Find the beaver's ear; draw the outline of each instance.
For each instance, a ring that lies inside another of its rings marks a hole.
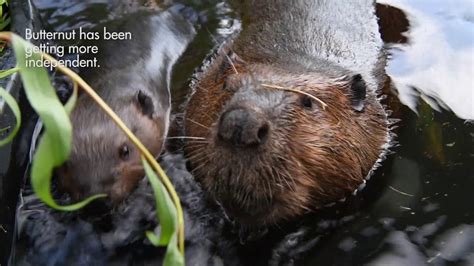
[[[350,86],[350,96],[351,104],[354,109],[359,112],[363,111],[365,98],[366,98],[366,84],[361,75],[357,74],[351,77]]]
[[[145,115],[150,117],[150,119],[153,115],[154,111],[154,105],[151,97],[144,92],[140,90],[136,95],[135,99],[136,101],[136,103],[140,111]]]

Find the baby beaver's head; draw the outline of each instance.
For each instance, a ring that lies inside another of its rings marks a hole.
[[[63,166],[58,169],[59,179],[62,188],[71,195],[74,200],[80,200],[88,196],[100,193],[106,193],[114,204],[121,202],[135,187],[144,176],[144,170],[142,165],[140,153],[136,147],[111,119],[90,100],[84,99],[85,95],[79,98],[78,103],[71,116],[73,127],[73,140],[70,158]],[[138,91],[134,94],[117,96],[111,106],[128,127],[154,156],[158,156],[162,149],[169,117],[169,110],[158,107],[149,94],[143,91]]]
[[[264,225],[291,219],[306,212],[315,210],[343,198],[361,185],[384,150],[388,134],[388,126],[386,113],[372,92],[366,91],[366,84],[360,75],[345,73],[338,77],[329,77],[322,73],[279,64],[250,64],[237,62],[227,67],[225,60],[217,58],[212,66],[200,76],[195,85],[195,91],[188,104],[185,117],[186,136],[194,138],[185,141],[185,152],[192,172],[208,193],[222,204],[228,215],[247,225]]]

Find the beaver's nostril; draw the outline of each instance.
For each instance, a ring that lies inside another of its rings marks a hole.
[[[253,111],[241,108],[239,109],[233,109],[224,113],[221,117],[218,129],[218,135],[220,139],[235,146],[240,147],[257,146],[265,142],[269,133],[269,127],[267,122],[263,116]]]
[[[269,127],[267,123],[264,123],[260,128],[257,133],[257,136],[260,143],[263,143],[266,139],[268,135],[269,131]]]

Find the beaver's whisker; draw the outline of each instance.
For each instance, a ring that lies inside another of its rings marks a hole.
[[[237,69],[231,59],[226,53],[225,55],[229,62],[232,67],[232,68],[235,73],[235,74],[239,74],[238,70]]]
[[[211,160],[212,157],[214,153],[211,153],[206,155],[206,164],[212,166],[207,170],[205,174],[206,176],[210,176],[214,175],[215,176],[217,172],[217,168],[215,164],[210,164]],[[218,182],[220,182],[220,180],[222,179],[218,178]],[[214,185],[213,189],[215,190],[216,188]]]
[[[136,165],[130,165],[127,167],[127,171],[133,171],[142,170],[144,169],[142,165],[140,164]]]
[[[237,69],[232,61],[232,59],[227,55],[229,54],[225,53],[224,54],[226,58],[229,62],[232,67],[234,72],[236,73],[234,74],[239,74],[239,71],[238,73]],[[211,37],[211,38],[215,43],[217,45],[219,44],[217,40],[214,36],[209,30],[209,29],[206,28],[207,31]]]
[[[275,157],[279,160],[279,164],[283,163],[281,162],[291,164],[291,161],[288,159],[284,157],[279,156]],[[287,184],[288,188],[292,188],[291,187],[286,178],[282,177],[282,178],[285,182]],[[281,173],[277,171],[279,174]],[[283,169],[285,169],[284,167]]]
[[[197,170],[197,168],[200,168],[204,165],[206,164],[204,163],[200,164],[197,164],[197,167],[192,169],[191,168],[191,172],[194,176],[196,174]]]
[[[287,179],[288,178],[281,177],[280,172],[279,175],[285,183],[288,189],[293,190],[291,191],[295,192],[294,189],[289,183]]]
[[[266,201],[267,196],[270,194],[271,194],[271,188],[272,187],[268,186],[268,182],[267,178],[261,178],[259,183],[261,184],[265,197],[264,197]],[[261,175],[263,174],[259,173],[258,172],[259,176],[263,176]],[[260,160],[259,164],[263,163]],[[268,192],[267,190],[268,188]]]
[[[187,120],[206,129],[210,131],[211,129],[211,128],[204,125],[189,118],[186,118]]]
[[[206,166],[207,162],[208,162],[207,158],[203,158],[202,161],[202,163],[198,163],[197,166],[198,167],[193,168],[191,172],[193,174],[195,174],[197,171],[205,166]]]
[[[293,176],[289,173],[288,169],[284,168],[281,169],[285,169],[284,170],[286,174],[290,179],[290,180],[293,184],[293,186],[289,186],[290,191],[291,189],[295,194],[296,192],[296,182]]]
[[[186,146],[187,148],[196,149],[204,149],[205,147],[210,145],[210,143],[209,142],[199,141],[192,141],[188,142],[187,141]],[[187,156],[192,153],[187,153],[186,156]],[[188,151],[191,152],[193,151]]]
[[[186,142],[188,146],[192,144],[199,144],[206,145],[204,144],[208,144],[212,143],[206,140],[190,140],[192,141],[188,141]]]
[[[306,211],[309,212],[313,211],[312,210],[311,207],[305,205],[301,205],[301,208]]]
[[[271,185],[269,177],[268,179],[267,177],[264,181],[268,187],[268,197],[265,197],[266,201],[270,204],[272,202],[273,198],[272,188]]]
[[[208,119],[209,117],[210,121],[217,121],[217,118],[219,117],[218,113],[217,115],[216,113],[214,118],[209,115],[210,114],[204,113],[202,114],[205,115]]]
[[[197,165],[199,163],[203,160],[207,159],[204,152],[199,152],[201,153],[194,154],[193,156],[189,157],[189,159],[194,161],[192,162]]]
[[[195,139],[206,140],[206,138],[204,137],[200,137],[184,136],[175,136],[171,137],[167,137],[165,138],[169,140],[170,139]]]
[[[267,203],[271,203],[271,202],[273,198],[272,188],[271,181],[275,181],[274,180],[272,173],[271,167],[269,165],[262,161],[263,169],[265,173],[265,175],[270,177],[272,178],[264,178],[265,182],[269,189],[270,194],[269,195],[269,202]]]
[[[192,152],[194,153],[187,153],[186,156],[188,161],[192,162],[192,160],[196,158],[196,156],[201,154],[203,153],[202,149],[198,150]]]
[[[282,182],[281,178],[275,173],[279,173],[273,169],[270,165],[268,166],[267,166],[269,173],[270,176],[273,183],[281,188],[282,188]]]
[[[194,161],[193,162],[193,166],[191,170],[192,173],[194,174],[195,171],[204,165],[205,165],[205,164],[207,160],[206,156],[203,155],[205,154],[198,154],[200,157]]]
[[[241,164],[239,164],[239,169],[236,175],[237,177],[235,179],[237,183],[238,183],[242,182],[240,180],[243,168],[243,165]]]
[[[278,177],[279,178],[282,185],[283,186],[284,186],[283,182],[285,183],[287,188],[291,190],[294,188],[288,183],[288,180],[284,177],[282,177],[280,172],[277,168],[275,171]],[[277,158],[286,162],[288,162],[288,160],[282,157],[280,157],[278,156]]]
[[[278,171],[276,171],[269,165],[267,165],[268,170],[272,181],[282,190],[283,190],[283,187],[281,177],[278,173]]]
[[[279,172],[278,171],[274,171],[275,174],[271,176],[274,178],[275,175],[278,179],[278,182],[276,182],[278,186],[279,186],[281,191],[285,190],[284,189],[283,181],[281,176]]]
[[[189,152],[186,152],[186,157],[188,161],[191,161],[197,153],[198,154],[205,152],[203,146],[205,145],[199,144],[193,144],[193,150]]]
[[[204,148],[204,147],[209,145],[211,144],[210,142],[202,141],[194,141],[190,142],[187,142],[186,146],[188,147],[186,148],[190,148],[194,149],[199,148]]]
[[[318,102],[322,105],[323,110],[326,110],[326,108],[328,105],[323,101],[317,97],[309,93],[297,89],[284,87],[276,85],[265,84],[261,84],[262,87],[270,88],[275,89],[289,91],[302,94],[307,96],[313,99]]]
[[[205,153],[201,154],[204,155],[199,159],[198,159],[193,162],[197,163],[197,167],[193,168],[192,173],[195,174],[193,173],[206,165],[206,163],[204,163],[200,164],[201,161],[208,162],[209,162],[208,157],[212,157],[213,153],[210,153],[212,154],[208,156],[207,157]],[[198,153],[196,156],[199,155]]]
[[[206,143],[200,143],[196,142],[192,143],[188,142],[186,145],[186,149],[193,149],[187,153],[187,155],[191,154],[197,149],[201,149],[205,147],[206,145]]]
[[[193,162],[194,163],[196,163],[197,161],[195,162],[193,160],[198,158],[198,159],[206,156],[203,156],[205,153],[201,150],[197,151],[196,150],[193,154],[189,154],[188,156],[188,160]]]
[[[250,195],[249,193],[239,192],[235,194],[240,195],[241,195],[240,200],[243,206],[248,206],[250,201]]]
[[[199,140],[189,140],[191,141],[186,141],[186,148],[204,147],[207,146],[204,144],[210,144],[210,142],[209,141]]]

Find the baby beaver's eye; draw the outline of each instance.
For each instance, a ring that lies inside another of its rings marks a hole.
[[[125,144],[123,145],[119,148],[119,157],[123,160],[128,160],[129,158],[130,153],[130,149],[129,149],[128,145]]]
[[[300,98],[300,104],[305,108],[309,110],[312,110],[313,108],[313,103],[312,99],[308,96],[306,95],[302,95]]]

